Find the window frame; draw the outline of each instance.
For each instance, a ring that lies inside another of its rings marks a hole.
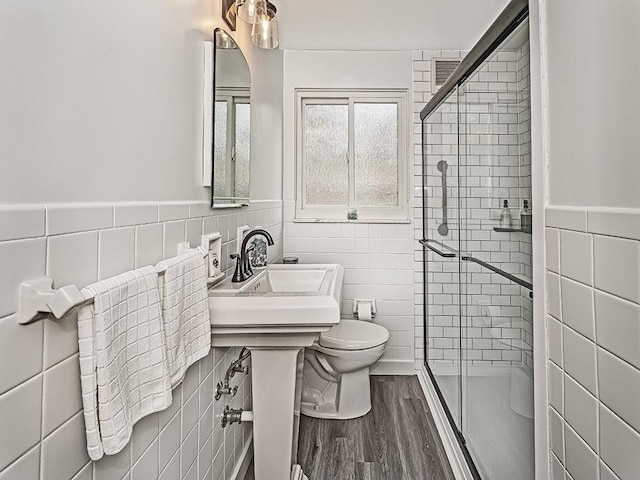
[[[236,177],[235,173],[236,165],[236,105],[243,104],[251,105],[249,92],[249,88],[233,87],[219,87],[216,92],[216,97],[214,100],[214,112],[215,110],[215,103],[222,102],[227,103],[226,122],[225,128],[226,134],[225,171],[225,180],[224,195],[217,196],[213,193],[216,199],[234,201],[239,199],[248,201],[249,199],[244,197],[230,196],[230,192],[235,191],[235,185]],[[212,151],[212,167],[215,161],[215,152]],[[212,183],[210,188],[215,189]]]
[[[408,222],[408,162],[409,158],[408,117],[408,93],[406,89],[341,89],[337,90],[319,89],[296,89],[296,162],[296,195],[295,199],[296,207],[295,219],[299,221],[319,221],[351,223],[356,222],[366,223],[383,222]],[[355,103],[385,103],[397,105],[398,142],[398,206],[355,206],[355,164],[354,107]],[[306,163],[304,143],[305,134],[304,127],[304,107],[309,104],[316,105],[348,105],[348,181],[349,189],[348,205],[306,205]],[[348,210],[357,208],[358,220],[347,220]]]

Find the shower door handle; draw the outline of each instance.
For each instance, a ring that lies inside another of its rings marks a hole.
[[[431,243],[437,243],[443,246],[445,245],[435,240],[426,239],[422,239],[418,242],[427,248],[442,257],[448,258],[452,258],[456,257],[456,254],[451,252],[444,252],[434,247]]]
[[[443,236],[448,235],[449,230],[448,226],[447,211],[447,173],[446,173],[448,166],[447,161],[442,160],[437,163],[437,168],[442,174],[442,208],[443,222],[439,225],[438,229],[438,233]]]

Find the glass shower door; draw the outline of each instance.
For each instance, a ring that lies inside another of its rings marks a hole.
[[[459,232],[458,109],[458,95],[455,89],[430,116],[423,124],[423,228],[424,236],[423,243],[425,286],[425,350],[426,362],[455,425],[460,430],[462,426],[462,362],[460,345],[461,331],[459,251]]]
[[[531,138],[528,10],[526,1],[512,1],[484,37],[469,54],[421,113],[423,133],[423,217],[425,362],[474,477],[484,480],[534,480],[532,252],[531,219],[527,204],[531,205]],[[506,215],[505,205],[509,209],[510,221]]]
[[[519,283],[531,284],[531,233],[520,225],[520,213],[525,200],[531,202],[530,138],[528,80],[528,35],[523,34],[526,21],[458,87],[460,200],[460,272],[462,352],[462,430],[468,450],[482,478],[486,480],[534,480],[532,325],[532,302],[529,289]],[[506,201],[512,217],[510,223],[499,222]]]

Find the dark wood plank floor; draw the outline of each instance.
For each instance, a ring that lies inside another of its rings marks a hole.
[[[402,376],[371,376],[372,409],[366,416],[352,420],[324,420],[301,416],[298,462],[310,480],[455,480],[423,393],[416,377]],[[252,464],[244,480],[254,480]]]

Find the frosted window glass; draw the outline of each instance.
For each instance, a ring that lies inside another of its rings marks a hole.
[[[250,137],[250,104],[241,103],[235,105],[235,197],[249,198],[249,181]]]
[[[398,113],[397,104],[354,103],[354,146],[355,168],[355,197],[356,205],[363,206],[398,206]]]
[[[311,205],[348,205],[348,105],[313,105],[307,104],[304,108],[304,141],[306,160],[306,204]]]
[[[227,176],[226,165],[227,139],[227,101],[216,101],[214,117],[215,122],[214,131],[214,159],[213,163],[214,179],[214,196],[218,197],[222,197],[226,196],[226,180]]]

